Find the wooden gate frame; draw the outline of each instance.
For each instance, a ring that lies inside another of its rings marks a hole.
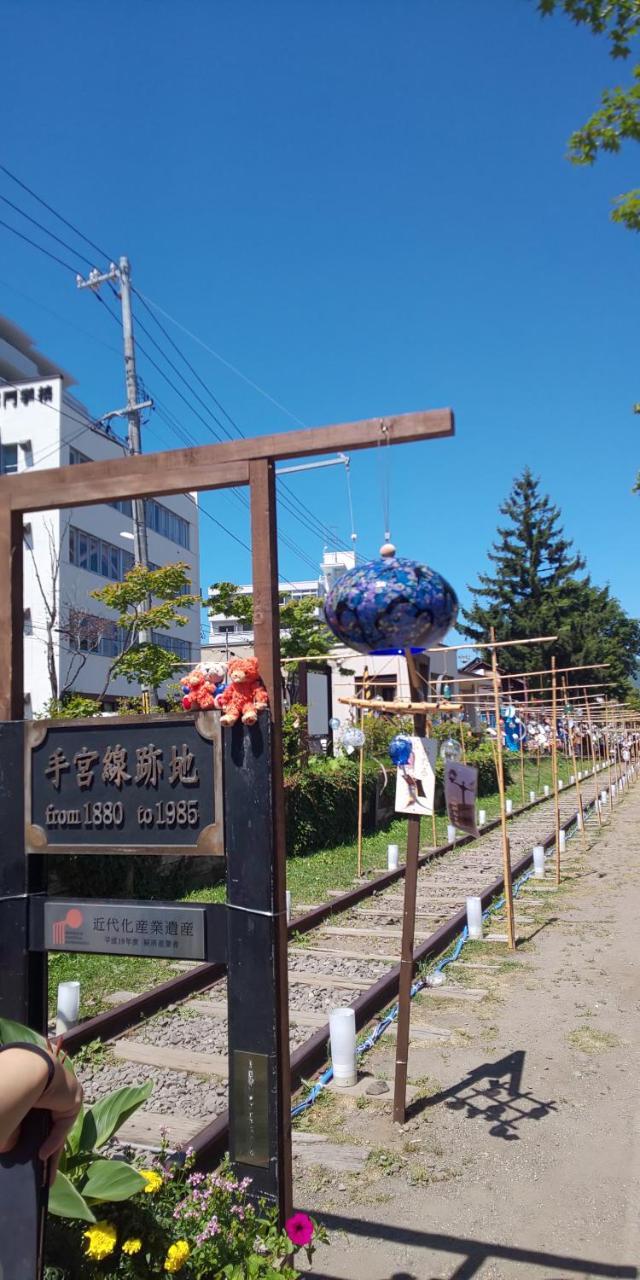
[[[24,720],[23,589],[23,517],[29,513],[91,505],[125,498],[137,499],[250,485],[255,654],[269,695],[272,724],[272,796],[276,938],[275,985],[279,1027],[279,1110],[284,1125],[279,1183],[288,1192],[280,1213],[291,1211],[290,1081],[286,904],[286,861],[282,750],[282,725],[275,461],[453,436],[453,411],[442,409],[268,435],[224,443],[16,474],[0,478],[0,666],[4,678],[0,695],[0,720]]]

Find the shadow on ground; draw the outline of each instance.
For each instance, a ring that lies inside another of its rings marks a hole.
[[[519,1127],[526,1121],[540,1121],[558,1108],[554,1101],[543,1101],[521,1088],[525,1054],[520,1049],[495,1062],[482,1064],[470,1071],[463,1080],[447,1089],[413,1103],[407,1110],[407,1118],[411,1118],[436,1105],[443,1104],[451,1110],[464,1111],[468,1119],[480,1119],[491,1126],[488,1131],[490,1135],[509,1141],[519,1140]]]
[[[482,1241],[349,1218],[340,1215],[322,1214],[322,1221],[329,1231],[342,1231],[351,1236],[372,1241],[383,1240],[404,1247],[431,1249],[447,1255],[455,1255],[453,1271],[447,1268],[437,1276],[421,1270],[420,1274],[404,1271],[376,1272],[370,1274],[370,1280],[469,1280],[476,1276],[485,1262],[493,1260],[506,1260],[520,1264],[545,1268],[563,1280],[569,1280],[573,1276],[606,1277],[615,1280],[638,1280],[638,1267],[522,1248],[486,1241]],[[314,1271],[314,1280],[336,1280],[330,1273],[318,1273]]]

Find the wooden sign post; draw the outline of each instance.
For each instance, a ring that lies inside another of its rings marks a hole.
[[[555,839],[555,864],[556,886],[560,886],[561,868],[560,837],[560,821],[558,775],[557,746],[557,694],[556,663],[555,656],[551,657],[552,687],[551,744],[552,756],[552,775],[554,798]]]
[[[516,943],[511,869],[510,846],[507,828],[502,737],[500,725],[500,688],[498,674],[496,650],[494,646],[491,653],[496,731],[496,753],[502,841],[504,890],[507,922],[507,937],[509,949],[516,950]],[[495,633],[492,627],[491,637],[493,643],[495,640]]]

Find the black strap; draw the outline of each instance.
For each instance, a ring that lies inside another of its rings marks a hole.
[[[16,1042],[0,1045],[0,1053],[7,1050],[14,1049],[25,1050],[37,1054],[46,1062],[48,1070],[48,1077],[44,1092],[46,1091],[52,1082],[55,1071],[55,1063],[49,1054],[41,1047],[31,1043]]]

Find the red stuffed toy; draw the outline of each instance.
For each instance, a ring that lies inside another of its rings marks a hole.
[[[258,672],[258,660],[254,657],[248,658],[234,658],[229,661],[227,673],[227,687],[216,699],[216,705],[225,712],[221,717],[221,725],[234,725],[240,718],[244,724],[251,725],[256,724],[258,712],[268,707],[268,696]]]
[[[182,685],[183,698],[182,705],[185,710],[210,710],[216,705],[216,695],[225,679],[226,663],[201,663],[196,666],[190,674],[183,678]]]

